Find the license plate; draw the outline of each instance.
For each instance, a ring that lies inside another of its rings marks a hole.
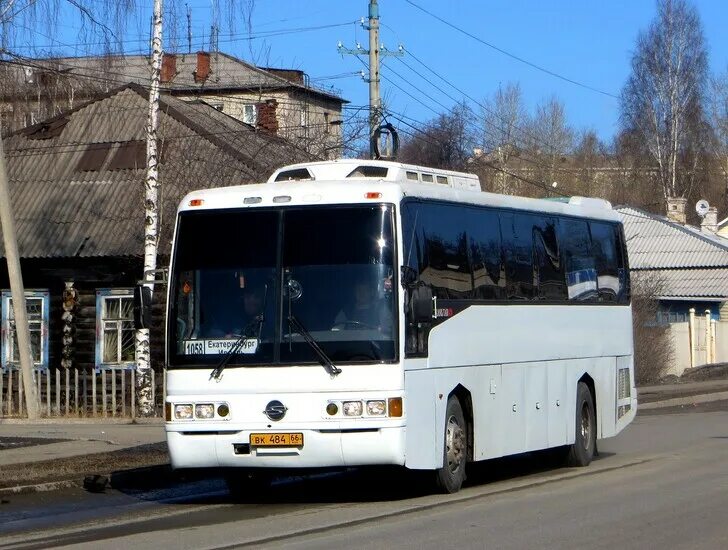
[[[250,443],[251,447],[303,447],[303,433],[251,433],[250,438]]]

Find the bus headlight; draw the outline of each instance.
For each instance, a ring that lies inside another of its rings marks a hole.
[[[209,404],[205,403],[206,404],[195,404],[195,417],[202,419],[209,419],[214,418],[214,405],[210,403]]]
[[[386,411],[386,406],[384,400],[371,400],[366,402],[366,407],[367,415],[372,416],[381,416],[385,415]]]
[[[344,401],[343,404],[343,411],[345,416],[361,416],[363,411],[363,406],[361,401]]]
[[[175,419],[182,420],[189,420],[193,418],[193,408],[192,404],[176,404],[174,407],[174,415]]]

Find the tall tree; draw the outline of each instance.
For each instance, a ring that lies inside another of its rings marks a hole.
[[[657,0],[657,15],[647,30],[639,33],[631,64],[632,72],[621,94],[621,123],[624,130],[635,132],[641,136],[656,167],[657,177],[664,198],[683,197],[689,192],[696,171],[699,149],[696,145],[703,141],[703,105],[707,71],[707,54],[701,23],[696,9],[685,0]]]
[[[528,122],[528,115],[524,106],[520,85],[516,83],[509,83],[504,87],[500,86],[490,99],[486,100],[482,105],[483,137],[484,153],[494,160],[497,164],[498,170],[494,178],[495,182],[494,191],[505,194],[511,194],[516,192],[517,188],[515,184],[518,181],[509,175],[511,161],[513,157],[518,156],[524,137],[524,128]]]
[[[711,78],[709,90],[709,114],[713,132],[714,140],[714,152],[723,182],[723,190],[728,192],[728,68],[724,73],[716,75]]]
[[[553,95],[538,105],[530,126],[529,139],[531,144],[532,156],[537,160],[540,179],[545,183],[550,185],[554,182],[559,182],[561,174],[560,170],[563,163],[572,150],[574,139],[574,132],[567,121],[564,104]]]
[[[446,169],[459,170],[464,169],[472,153],[473,136],[470,125],[472,117],[472,111],[465,103],[454,106],[448,113],[441,114],[418,129],[402,144],[398,157],[403,162],[417,164]]]

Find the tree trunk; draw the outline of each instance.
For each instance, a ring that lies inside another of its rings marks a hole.
[[[146,155],[147,171],[145,182],[145,225],[144,248],[144,270],[143,277],[144,285],[153,292],[155,275],[157,264],[157,253],[159,222],[159,191],[157,137],[159,106],[160,73],[162,62],[162,0],[154,0],[152,52],[152,68],[147,129]],[[136,366],[137,370],[136,387],[139,416],[150,416],[154,414],[150,352],[150,336],[149,329],[140,329],[136,331],[135,344]]]

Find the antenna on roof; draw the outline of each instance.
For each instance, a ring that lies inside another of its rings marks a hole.
[[[707,200],[701,199],[696,203],[695,210],[699,217],[704,218],[709,211],[709,204]]]

